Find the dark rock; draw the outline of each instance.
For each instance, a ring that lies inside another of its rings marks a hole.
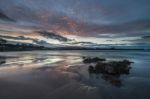
[[[97,72],[95,73],[99,72],[97,73],[103,73],[112,74],[116,75],[114,74],[129,74],[129,70],[132,68],[130,66],[131,62],[127,60],[122,60],[124,61],[118,61],[104,62],[99,62],[95,65],[95,69]]]
[[[106,61],[106,59],[96,57],[92,58],[88,57],[83,57],[83,62],[86,63],[95,63],[101,61]]]
[[[0,65],[7,63],[5,62],[7,61],[0,60]]]

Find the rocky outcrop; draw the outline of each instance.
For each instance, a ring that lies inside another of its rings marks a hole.
[[[103,62],[99,62],[95,64],[97,65],[94,66],[90,65],[88,70],[89,70],[90,73],[102,73],[116,75],[120,74],[118,75],[123,74],[129,74],[129,71],[131,68],[130,64],[133,63],[128,60],[124,60],[122,61],[117,61]]]
[[[105,61],[107,60],[103,58],[93,57],[95,58],[87,57],[83,57],[83,62],[86,63],[93,63]]]
[[[128,75],[130,73],[131,65],[132,62],[128,60],[116,61],[106,61],[106,59],[102,59],[97,57],[93,58],[87,57],[83,57],[83,62],[87,64],[88,62],[90,65],[88,69],[89,74],[92,75],[90,74],[95,74],[96,76],[100,75],[102,79],[103,79],[108,82],[112,85],[117,87],[121,87],[122,86],[122,82],[120,78],[121,75]],[[93,63],[92,65],[89,63]]]

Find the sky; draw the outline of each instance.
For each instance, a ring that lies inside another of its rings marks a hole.
[[[29,42],[38,41],[46,44],[75,45],[80,44],[99,44],[97,45],[104,44],[123,44],[130,45],[134,44],[143,45],[143,44],[150,45],[150,12],[149,14],[150,8],[150,0],[0,0],[0,36],[4,38],[10,39],[12,36],[11,40],[23,42]],[[59,35],[68,39],[67,41],[63,41],[55,38],[54,36],[58,36]],[[49,37],[53,35],[47,35],[48,33],[52,33],[57,34],[52,37]],[[17,39],[22,37],[24,39]]]

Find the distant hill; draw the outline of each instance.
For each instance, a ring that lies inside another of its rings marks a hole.
[[[0,51],[22,51],[35,50],[42,50],[47,49],[45,47],[37,45],[30,44],[20,43],[16,44],[12,44],[8,43],[5,39],[0,38]]]

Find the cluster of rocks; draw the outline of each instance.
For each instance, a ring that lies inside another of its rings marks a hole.
[[[127,60],[122,60],[124,61],[118,61],[104,62],[99,62],[95,64],[97,65],[94,66],[90,65],[88,71],[89,69],[89,73],[102,73],[115,75],[118,74],[129,74],[129,71],[131,68],[130,64],[133,63]]]
[[[117,86],[118,87],[122,86],[122,81],[121,83],[120,75],[127,74],[125,75],[129,74],[129,72],[131,68],[131,63],[134,63],[128,60],[116,61],[106,61],[106,59],[96,57],[92,58],[88,57],[83,57],[83,62],[87,64],[87,63],[91,64],[89,63],[95,63],[91,65],[90,65],[88,69],[89,74],[101,74],[101,78],[107,81],[113,85],[113,86]]]
[[[131,69],[131,66],[130,66],[132,62],[128,60],[116,61],[106,61],[106,59],[96,57],[92,58],[88,57],[83,57],[83,62],[86,63],[95,63],[94,67],[93,65],[90,65],[88,70],[90,74],[91,73],[96,73],[96,74],[100,73],[111,74],[113,75],[118,74],[129,74],[129,70]]]

